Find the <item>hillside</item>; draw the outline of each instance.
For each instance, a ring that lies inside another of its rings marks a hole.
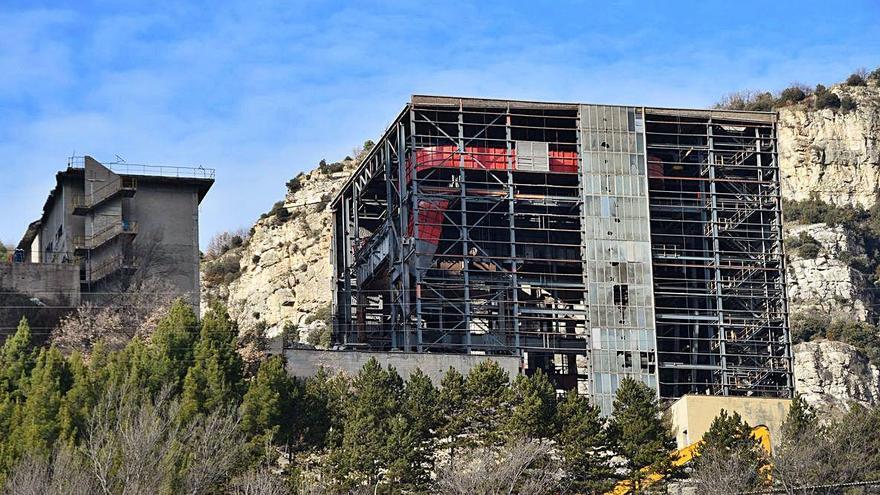
[[[811,403],[827,409],[846,409],[850,401],[880,406],[880,370],[871,362],[880,357],[880,336],[873,323],[877,320],[874,298],[880,230],[873,234],[873,208],[880,188],[880,93],[877,78],[870,78],[863,85],[837,84],[791,98],[784,93],[771,104],[780,115],[778,143],[789,259],[788,269],[791,321],[799,344],[795,348],[797,387]],[[248,240],[203,264],[203,302],[215,297],[225,302],[244,336],[276,336],[286,331],[288,337],[320,346],[329,342],[325,322],[329,317],[332,272],[329,260],[331,229],[327,200],[337,191],[357,164],[357,157],[331,167],[326,165],[301,176],[282,201],[254,225]],[[764,92],[757,96],[759,107],[771,96]],[[817,321],[823,330],[803,332]],[[825,208],[818,216],[809,208]],[[853,326],[845,322],[863,322]]]
[[[334,164],[323,164],[306,174],[301,174],[288,182],[288,194],[257,221],[238,246],[231,246],[221,255],[205,261],[202,267],[202,289],[203,313],[212,299],[225,302],[242,335],[275,337],[286,331],[288,339],[320,345],[329,343],[329,319],[332,273],[329,256],[332,231],[329,202],[357,165],[363,151]]]

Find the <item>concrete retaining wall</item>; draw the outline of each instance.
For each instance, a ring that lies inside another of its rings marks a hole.
[[[68,305],[75,306],[80,304],[80,271],[78,265],[72,264],[40,263],[0,263],[0,289],[7,291],[14,291],[35,298],[48,305]]]
[[[370,358],[375,357],[383,367],[393,366],[405,380],[417,368],[421,370],[438,386],[443,375],[451,366],[463,374],[467,374],[476,365],[486,360],[494,360],[513,377],[520,373],[520,361],[519,357],[423,353],[351,351],[340,351],[297,349],[286,349],[284,353],[287,363],[287,371],[291,376],[302,378],[314,376],[322,366],[330,372],[341,372],[351,375],[356,374]]]

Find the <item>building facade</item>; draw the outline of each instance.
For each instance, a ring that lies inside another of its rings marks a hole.
[[[72,264],[79,267],[82,298],[88,300],[122,289],[120,283],[133,274],[160,277],[197,309],[199,302],[199,204],[214,182],[214,170],[201,168],[164,167],[118,163],[104,165],[89,156],[71,159],[66,170],[57,173],[55,186],[46,201],[41,218],[31,224],[19,244],[16,255],[20,261],[38,264]]]
[[[542,367],[561,390],[575,389],[592,397],[607,414],[620,379],[631,376],[655,388],[662,399],[676,398],[689,393],[786,397],[792,395],[791,352],[788,330],[776,141],[776,115],[771,113],[530,102],[414,95],[334,200],[334,339],[340,344],[359,349],[518,356],[526,373]]]

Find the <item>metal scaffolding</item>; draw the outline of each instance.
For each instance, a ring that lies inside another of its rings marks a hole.
[[[771,114],[742,114],[759,119],[760,123],[740,123],[735,112],[654,110],[646,108],[414,96],[334,200],[334,340],[351,348],[521,356],[526,372],[542,367],[560,389],[576,389],[592,396],[607,413],[620,378],[629,375],[657,389],[664,398],[691,392],[790,394],[790,353],[787,334],[774,128]]]

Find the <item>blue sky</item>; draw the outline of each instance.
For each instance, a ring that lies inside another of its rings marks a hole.
[[[662,2],[658,1],[548,2],[510,0],[495,2],[312,2],[251,0],[243,2],[125,1],[0,2],[0,198],[0,241],[17,242],[28,222],[36,218],[58,171],[73,152],[111,161],[117,153],[130,162],[216,167],[218,181],[201,206],[202,245],[216,232],[249,225],[284,194],[284,181],[324,159],[339,160],[365,139],[377,137],[412,93],[674,106],[709,106],[725,93],[743,89],[780,89],[795,81],[811,85],[839,81],[858,67],[880,67],[880,1],[848,1],[846,7],[815,1]]]

